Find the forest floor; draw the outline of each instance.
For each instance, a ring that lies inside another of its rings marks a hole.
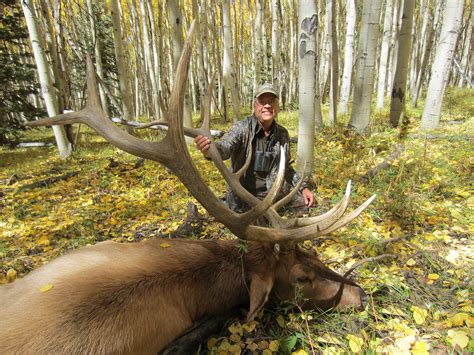
[[[404,126],[402,140],[399,131],[388,127],[386,112],[374,114],[371,137],[346,137],[343,128],[324,129],[316,135],[315,169],[311,184],[317,203],[310,214],[327,210],[341,195],[346,182],[353,180],[352,206],[356,206],[375,193],[378,198],[360,217],[328,238],[314,243],[305,243],[308,248],[314,248],[324,262],[337,271],[344,272],[361,260],[365,261],[357,268],[354,277],[369,295],[370,301],[366,310],[322,313],[293,311],[295,305],[284,305],[275,310],[264,310],[251,325],[234,320],[222,332],[203,342],[200,353],[212,352],[235,353],[250,351],[256,353],[322,353],[373,352],[425,354],[430,353],[472,353],[474,349],[472,274],[474,257],[472,240],[474,199],[472,193],[474,112],[472,91],[453,91],[447,95],[440,128],[427,134],[418,131],[420,109],[408,108],[409,123]],[[0,283],[10,282],[69,250],[106,240],[132,242],[157,236],[172,237],[186,218],[187,203],[192,199],[180,182],[159,164],[141,161],[112,147],[91,131],[81,128],[78,149],[68,161],[59,159],[55,148],[0,148]],[[191,146],[189,150],[202,170],[202,175],[217,194],[223,194],[225,187],[216,169]],[[202,229],[190,238],[229,239],[232,235],[209,217]],[[292,137],[297,135],[297,112],[282,112],[278,120],[288,128]],[[29,130],[22,139],[52,141],[50,129]],[[145,139],[158,139],[156,133],[145,133]],[[385,161],[384,169],[372,170]],[[229,125],[218,125],[220,129],[228,129]]]

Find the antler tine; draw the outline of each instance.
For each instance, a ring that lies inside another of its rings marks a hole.
[[[294,219],[295,227],[301,226],[305,226],[318,223],[324,228],[327,226],[331,225],[344,214],[347,208],[349,203],[352,184],[351,180],[349,180],[346,187],[345,193],[342,199],[332,208],[328,211],[323,214],[314,217],[298,218]]]
[[[203,110],[203,121],[201,127],[201,128],[204,132],[209,133],[209,137],[211,136],[210,133],[211,110],[212,92],[212,91],[214,87],[216,76],[216,72],[214,72],[212,76],[204,98],[203,101],[202,112]]]
[[[284,181],[286,158],[284,154],[284,149],[282,146],[281,150],[281,154],[282,158],[280,159],[278,173],[276,178],[271,188],[263,200],[258,203],[254,206],[248,211],[241,215],[243,224],[249,224],[256,220],[265,214],[272,205],[277,195],[281,188]],[[246,191],[239,183],[238,189]],[[243,193],[240,190],[239,193]],[[227,176],[228,168],[226,174]]]
[[[306,240],[315,239],[321,236],[327,235],[344,226],[360,215],[361,212],[366,209],[375,198],[377,195],[373,195],[355,210],[336,221],[334,224],[323,229],[319,224],[314,224],[291,229],[275,229],[264,227],[251,225],[247,227],[246,236],[247,234],[247,240],[262,241],[277,243],[288,242],[294,243]]]
[[[248,154],[245,161],[243,166],[236,172],[233,174],[238,178],[239,178],[243,176],[243,175],[247,170],[250,165],[252,158],[252,150],[253,152],[252,142],[249,142],[248,153]]]
[[[272,206],[275,211],[276,211],[290,202],[299,190],[303,182],[303,177],[305,173],[307,163],[305,160],[304,165],[302,177],[301,177],[298,182],[292,190],[285,196]]]

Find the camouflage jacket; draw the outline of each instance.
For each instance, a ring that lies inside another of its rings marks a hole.
[[[231,158],[231,170],[234,172],[238,171],[244,164],[250,147],[250,141],[254,145],[254,140],[256,133],[261,126],[256,117],[252,115],[234,124],[228,133],[223,136],[220,141],[216,142],[217,148],[224,160]],[[266,187],[268,191],[276,178],[280,157],[280,146],[286,145],[286,158],[287,164],[285,172],[285,180],[290,188],[295,186],[300,178],[291,165],[290,149],[289,146],[290,140],[288,131],[282,126],[274,122],[271,131],[271,138],[269,146],[276,158],[272,162],[267,176],[265,180]],[[253,173],[253,167],[252,163],[246,174]],[[301,190],[308,186],[304,181],[300,189]],[[288,188],[284,188],[285,192],[289,192]],[[241,180],[244,184],[245,176]]]

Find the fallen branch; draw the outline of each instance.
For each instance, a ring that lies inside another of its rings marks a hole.
[[[405,236],[391,238],[383,240],[382,239],[379,243],[380,246],[388,244],[397,242],[402,240],[406,240],[411,238],[415,236],[413,235],[403,235]]]
[[[19,143],[15,145],[12,146],[12,148],[25,148],[42,147],[48,147],[53,146],[53,144],[48,142],[25,142],[23,143]]]
[[[361,260],[355,264],[345,272],[344,276],[348,275],[357,268],[364,264],[369,262],[376,261],[383,259],[390,258],[398,258],[398,255],[392,254],[384,254],[374,257],[372,257]]]
[[[24,185],[17,189],[15,193],[16,194],[23,191],[39,187],[44,187],[50,185],[54,183],[62,180],[66,180],[80,173],[78,172],[80,171],[73,171],[75,172],[70,172],[63,175],[56,176]]]
[[[361,183],[366,183],[377,175],[380,171],[385,169],[389,167],[393,162],[394,160],[398,158],[405,148],[403,143],[400,143],[395,151],[390,154],[383,162],[376,166],[370,169],[369,170],[365,175],[360,178]]]

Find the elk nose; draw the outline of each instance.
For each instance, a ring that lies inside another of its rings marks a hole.
[[[360,308],[363,309],[365,308],[368,303],[368,297],[367,295],[362,288],[359,288],[359,292],[360,296],[361,304]]]

